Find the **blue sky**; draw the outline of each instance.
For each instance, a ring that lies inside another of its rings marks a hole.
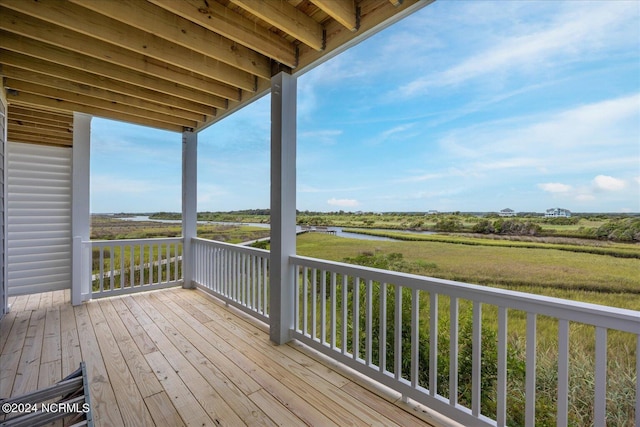
[[[306,211],[496,211],[508,207],[517,211],[543,212],[546,208],[561,207],[576,212],[640,212],[640,2],[636,1],[438,1],[298,78],[297,208]],[[181,135],[94,118],[92,125],[91,212],[131,212],[180,211]],[[198,211],[221,211],[269,207],[269,95],[249,106],[199,134]]]

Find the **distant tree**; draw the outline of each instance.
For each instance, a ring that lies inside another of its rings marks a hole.
[[[447,218],[439,219],[435,226],[435,231],[450,232],[463,231],[463,225],[461,221],[454,218],[449,217]]]

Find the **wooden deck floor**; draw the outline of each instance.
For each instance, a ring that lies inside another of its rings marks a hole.
[[[396,394],[376,387],[297,342],[277,347],[269,341],[266,326],[224,305],[200,291],[173,288],[165,290],[100,300],[73,307],[69,303],[69,291],[62,291],[11,298],[12,309],[0,323],[0,397],[14,396],[53,384],[77,368],[81,360],[86,361],[90,387],[93,416],[97,426],[171,426],[306,425],[328,426],[369,425],[432,426],[447,425],[445,421],[421,407],[402,402]]]

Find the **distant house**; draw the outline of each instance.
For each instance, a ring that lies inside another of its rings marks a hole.
[[[516,216],[516,212],[513,210],[509,208],[505,208],[500,211],[499,214],[500,217],[512,217]]]
[[[552,218],[562,217],[563,218],[567,218],[571,217],[571,213],[569,210],[560,208],[550,208],[552,209],[547,209],[545,213],[545,217]]]
[[[430,215],[437,215],[439,212],[436,210],[429,210],[428,213]]]

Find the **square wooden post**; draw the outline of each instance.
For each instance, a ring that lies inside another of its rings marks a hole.
[[[75,112],[73,120],[72,176],[72,243],[72,284],[71,301],[73,305],[78,305],[91,298],[90,259],[86,256],[82,242],[90,241],[90,145],[91,123],[92,116]]]
[[[296,107],[297,85],[296,78],[283,71],[272,77],[271,102],[271,200],[270,204],[271,222],[270,276],[269,280],[270,292],[270,339],[279,345],[289,341],[294,324],[293,307],[295,299],[293,283],[294,272],[288,257],[296,254]]]
[[[191,239],[197,235],[197,133],[190,130],[185,130],[182,135],[182,215],[183,257],[182,265],[184,282],[182,287],[187,288],[192,288],[193,268],[192,245]]]

